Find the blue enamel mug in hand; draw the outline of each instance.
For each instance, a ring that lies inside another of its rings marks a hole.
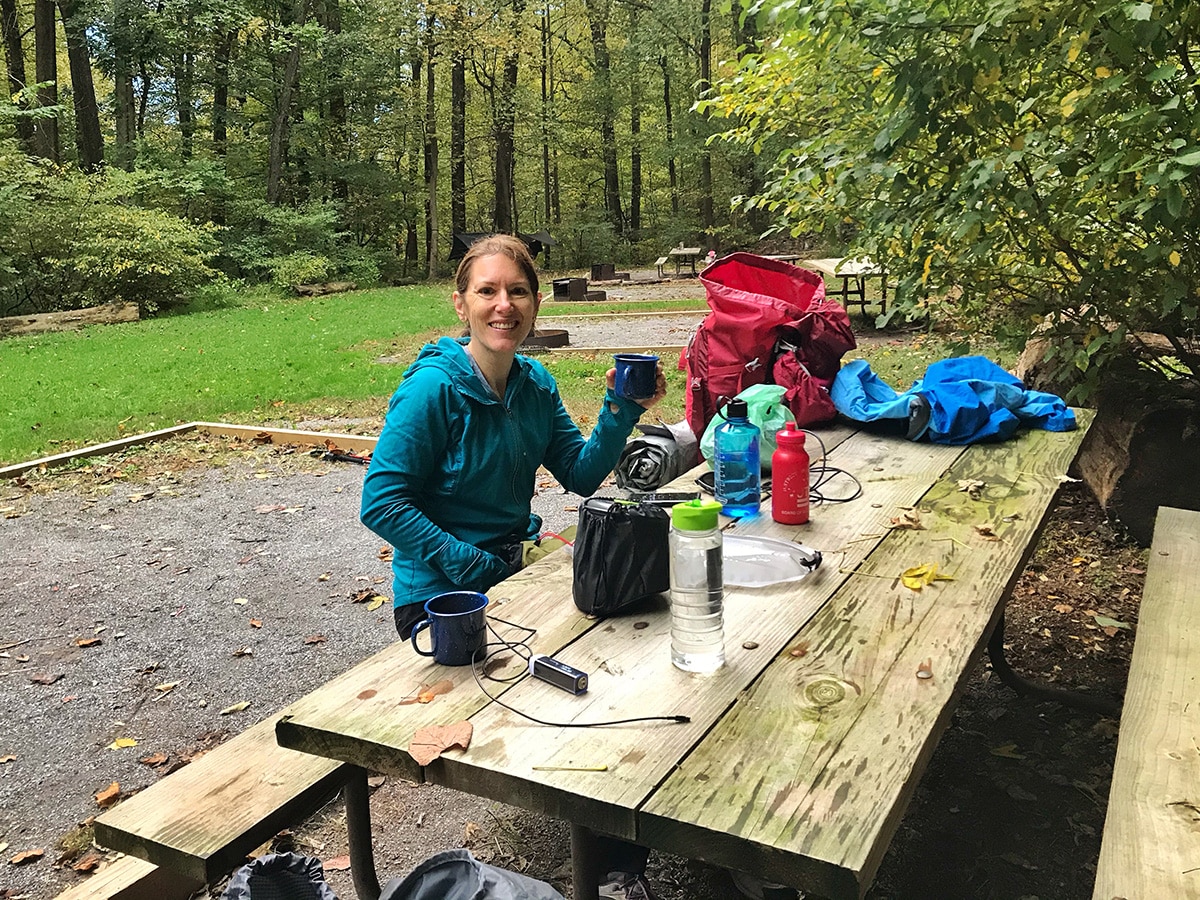
[[[628,353],[614,354],[616,372],[615,377],[614,389],[617,395],[634,400],[648,399],[655,395],[657,386],[657,366],[660,358],[656,355]]]
[[[450,666],[468,665],[484,656],[486,640],[486,620],[485,609],[488,603],[487,596],[479,592],[459,591],[437,595],[423,605],[428,617],[413,628],[410,640],[415,651],[420,655],[433,657],[437,663]],[[429,629],[432,650],[428,651],[421,649],[417,642],[418,635],[425,628]]]

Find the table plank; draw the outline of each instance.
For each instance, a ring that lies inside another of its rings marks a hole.
[[[1093,898],[1100,900],[1115,898],[1200,898],[1200,838],[1196,823],[1197,786],[1200,782],[1200,707],[1197,703],[1196,659],[1200,656],[1200,604],[1196,603],[1196,573],[1200,571],[1200,512],[1161,507],[1158,513],[1121,720],[1117,751]]]
[[[639,821],[640,841],[761,874],[832,898],[859,897],[868,886],[919,777],[951,715],[953,703],[1034,543],[1051,501],[1086,429],[1064,434],[1033,431],[1007,443],[971,448],[920,502],[925,531],[894,530],[800,634],[809,652],[799,659],[781,653],[747,695],[645,805]],[[913,592],[899,583],[899,572],[930,561],[955,578]],[[982,500],[974,501],[956,485],[966,477],[986,482]],[[977,524],[992,524],[1001,540],[988,541],[974,529]],[[932,660],[932,679],[915,677],[925,659]]]
[[[857,564],[884,536],[887,521],[918,499],[962,452],[962,448],[909,444],[867,433],[857,433],[829,453],[830,462],[858,473],[865,495],[855,502],[818,508],[808,526],[777,526],[767,514],[737,523],[738,533],[791,537],[828,552],[822,570],[808,580],[761,589],[728,588],[726,606],[726,666],[713,676],[696,676],[676,670],[670,662],[669,615],[663,600],[629,615],[611,618],[556,654],[560,660],[591,673],[590,693],[577,698],[535,680],[516,685],[503,696],[507,703],[551,722],[588,722],[635,716],[687,714],[690,724],[646,724],[601,728],[551,728],[529,722],[499,705],[485,708],[473,718],[477,742],[466,752],[450,751],[426,769],[427,780],[577,822],[624,839],[637,837],[636,809],[792,637],[848,577],[840,569]],[[531,766],[607,766],[606,772],[533,771]],[[753,649],[742,648],[747,639],[758,643]]]

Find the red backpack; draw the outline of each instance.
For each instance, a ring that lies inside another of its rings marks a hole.
[[[747,387],[763,382],[786,386],[785,401],[801,426],[831,420],[836,413],[828,392],[845,352],[857,346],[847,312],[838,302],[826,298],[823,278],[813,271],[754,254],[734,253],[715,262],[701,273],[710,310],[679,357],[679,369],[687,371],[686,417],[698,439],[717,410]]]

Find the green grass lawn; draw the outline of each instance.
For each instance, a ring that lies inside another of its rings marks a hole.
[[[234,306],[82,331],[0,340],[0,392],[7,399],[0,414],[0,466],[195,420],[219,421],[287,427],[306,417],[381,417],[406,365],[424,342],[460,327],[449,298],[451,288],[445,283],[299,299],[247,294]],[[541,357],[557,380],[566,406],[585,429],[595,420],[609,357]],[[956,351],[946,339],[934,335],[900,339],[872,353],[878,373],[901,391],[932,361]],[[666,421],[682,419],[684,376],[667,360],[668,398],[654,411]],[[627,305],[547,302],[543,315],[620,311]],[[629,304],[639,311],[706,308],[702,299]]]

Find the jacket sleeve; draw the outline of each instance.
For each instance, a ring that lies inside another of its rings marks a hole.
[[[417,505],[423,487],[449,446],[450,385],[437,370],[423,369],[406,378],[392,398],[386,419],[364,482],[360,518],[365,526],[408,556],[418,559],[465,590],[485,590],[509,575],[508,565],[500,558],[453,536],[434,523]]]
[[[603,481],[615,468],[628,437],[644,410],[640,404],[607,390],[594,428],[586,441],[567,412],[556,389],[552,395],[555,406],[552,422],[553,430],[544,461],[545,465],[565,489],[582,496],[588,496],[595,492]]]

